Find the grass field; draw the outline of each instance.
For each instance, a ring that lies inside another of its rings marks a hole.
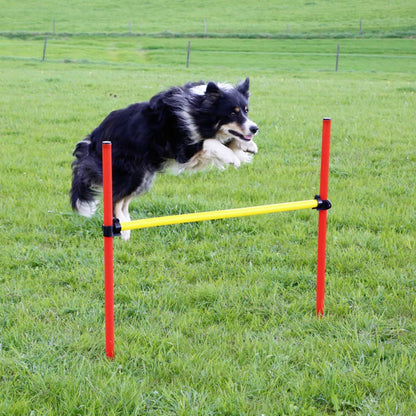
[[[361,18],[363,35],[394,35],[414,32],[416,28],[414,18],[416,7],[413,0],[401,0],[395,3],[388,0],[378,0],[338,2],[327,0],[294,0],[289,3],[282,0],[265,0],[260,3],[254,0],[239,1],[229,0],[226,5],[221,1],[199,2],[188,0],[167,4],[165,0],[157,0],[138,2],[121,0],[116,3],[105,0],[100,2],[86,3],[80,0],[73,0],[65,2],[28,0],[16,4],[5,0],[1,0],[0,32],[52,32],[55,18],[55,32],[60,33],[104,33],[156,33],[167,32],[179,34],[188,33],[204,33],[204,19],[206,19],[206,31],[211,34],[286,34],[297,36],[301,34],[316,35],[329,34],[348,35],[359,35]]]
[[[339,70],[351,72],[402,72],[404,67],[411,73],[416,72],[415,39],[310,39],[306,40],[250,39],[240,39],[231,41],[214,39],[193,39],[191,43],[190,66],[203,69],[225,67],[232,61],[235,71],[244,71],[251,70],[254,61],[259,70],[265,70],[290,72],[299,71],[331,71],[335,69],[337,44],[340,44]],[[129,65],[137,69],[145,69],[149,64],[162,68],[169,68],[173,65],[184,68],[186,64],[188,41],[182,38],[164,39],[138,37],[120,38],[96,37],[92,39],[88,37],[65,38],[55,37],[48,40],[45,57],[48,62],[74,64],[72,63],[125,68]],[[38,61],[42,59],[45,40],[41,37],[27,39],[3,39],[0,60]]]
[[[5,2],[0,22],[9,35],[0,37],[0,138],[0,243],[2,247],[0,285],[0,415],[412,415],[416,406],[415,318],[416,314],[416,267],[413,259],[416,241],[415,160],[416,57],[414,39],[221,39],[192,39],[191,68],[185,69],[187,40],[149,37],[103,36],[56,36],[49,39],[46,62],[42,62],[42,36],[9,36],[12,31],[40,31],[58,13],[36,3],[25,2],[27,14]],[[327,292],[324,318],[314,316],[317,213],[305,211],[136,231],[129,242],[115,241],[115,288],[116,358],[112,363],[104,358],[103,263],[100,213],[90,221],[71,213],[68,199],[73,145],[93,129],[110,111],[144,99],[169,86],[200,79],[238,81],[248,75],[252,78],[251,118],[261,127],[258,137],[259,152],[250,166],[183,176],[159,175],[151,192],[132,203],[134,218],[310,199],[318,192],[322,116],[332,116],[330,198],[334,205],[328,215]],[[94,19],[74,2],[60,8],[69,23],[64,31],[123,31],[120,21],[132,16],[122,3],[116,11],[98,4],[94,9],[101,16],[90,30],[84,28]],[[348,13],[333,3],[317,1],[310,5],[295,2],[286,12],[307,31],[320,34],[320,26]],[[380,13],[373,13],[386,31],[408,31],[412,3],[404,1],[397,11],[389,2],[366,2],[365,11],[379,3]],[[189,7],[177,13],[163,11],[176,32],[198,31],[190,22],[202,14]],[[298,10],[298,4],[317,10],[330,6],[322,21],[308,23],[308,15]],[[279,13],[246,30],[272,33]],[[237,31],[226,17],[233,11],[227,7],[216,31]],[[149,18],[143,31],[154,32],[165,30]],[[340,71],[334,72],[336,44],[341,43]],[[362,14],[353,12],[340,31],[345,31]],[[207,18],[217,15],[215,5],[206,8]],[[189,12],[187,21],[178,17]],[[115,19],[103,18],[113,12]]]

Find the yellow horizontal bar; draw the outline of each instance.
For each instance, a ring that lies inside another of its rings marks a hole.
[[[203,221],[249,216],[296,210],[317,208],[319,202],[314,198],[313,200],[300,201],[251,207],[223,210],[193,213],[159,217],[148,218],[125,222],[121,222],[121,231],[140,229],[160,226],[185,223]]]

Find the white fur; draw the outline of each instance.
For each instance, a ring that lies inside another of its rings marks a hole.
[[[258,152],[258,148],[256,144],[253,140],[245,142],[244,142],[240,140],[234,140],[232,143],[234,152],[237,147],[242,150],[241,151],[250,153],[253,155],[257,153]]]
[[[183,126],[190,132],[190,140],[195,143],[200,141],[201,137],[198,131],[198,129],[194,122],[194,121],[190,113],[190,107],[187,103],[185,109],[179,112],[178,115],[179,117],[182,121]]]
[[[200,95],[204,95],[206,91],[207,85],[205,84],[200,84],[202,85],[198,85],[191,88],[190,90],[193,94]]]
[[[254,154],[258,152],[257,144],[253,142],[255,141],[245,142],[240,141],[242,140],[233,140],[228,147],[230,148],[239,159],[242,163],[250,163],[252,160]]]
[[[241,163],[239,159],[231,149],[222,144],[216,139],[206,139],[203,144],[203,158],[205,159],[212,160],[213,164],[218,167],[222,169],[227,165],[232,165],[237,168],[239,167]]]
[[[131,221],[131,218],[129,212],[129,205],[133,197],[137,196],[149,190],[155,175],[154,173],[146,172],[145,176],[141,185],[130,195],[117,202],[114,207],[114,216],[119,219],[121,223]],[[126,241],[130,239],[131,230],[126,230],[121,232],[121,238]]]
[[[193,93],[199,95],[204,95],[206,91],[207,87],[207,84],[203,84],[192,87],[190,90]],[[217,83],[217,85],[221,90],[225,91],[234,89],[234,88],[231,84],[225,83]]]
[[[170,161],[167,165],[168,172],[171,173],[178,174],[184,171],[196,172],[197,171],[203,170],[209,167],[214,166],[220,169],[225,169],[229,164],[237,168],[242,164],[240,163],[250,161],[245,157],[240,154],[243,153],[238,146],[234,149],[238,151],[237,152],[226,146],[216,139],[205,139],[203,145],[203,149],[192,157],[187,163],[180,164],[175,161]]]
[[[229,164],[237,168],[243,163],[251,163],[254,154],[258,153],[258,148],[256,144],[253,140],[249,141],[245,141],[238,139],[232,139],[230,143],[230,135],[224,132],[219,132],[214,139],[204,139],[203,149],[192,157],[187,163],[179,163],[175,160],[170,160],[165,163],[164,172],[175,175],[177,175],[185,171],[194,172],[200,171],[210,167],[214,166],[220,169],[225,169]]]
[[[83,217],[91,218],[94,214],[97,208],[98,203],[99,202],[95,200],[90,202],[86,201],[82,201],[78,199],[76,202],[76,208],[80,215],[85,216]]]
[[[120,223],[131,221],[131,220],[129,212],[129,204],[133,196],[129,196],[125,198],[116,203],[114,207],[114,216],[119,219]],[[121,231],[121,238],[125,241],[129,240],[131,232],[130,230],[124,230],[126,231]]]

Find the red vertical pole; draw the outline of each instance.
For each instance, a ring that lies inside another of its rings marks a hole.
[[[102,142],[103,188],[104,234],[104,275],[105,305],[105,326],[106,348],[106,356],[111,359],[114,357],[114,295],[113,272],[113,235],[112,231],[113,225],[113,208],[112,185],[112,147],[111,142]]]
[[[317,315],[324,315],[325,283],[326,246],[327,216],[327,210],[320,210],[319,215],[318,242],[317,267],[317,284],[316,307]],[[320,200],[328,200],[328,189],[329,167],[330,144],[331,118],[323,118],[322,144],[321,161],[320,186]]]

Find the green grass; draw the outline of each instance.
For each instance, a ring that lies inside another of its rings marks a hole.
[[[0,101],[1,108],[0,211],[1,274],[0,279],[0,415],[410,415],[416,407],[415,312],[416,268],[412,258],[416,241],[416,204],[414,199],[416,74],[413,39],[297,40],[227,40],[194,39],[190,67],[185,71],[186,39],[83,37],[50,39],[46,62],[41,62],[42,38],[1,38]],[[104,358],[103,263],[100,213],[90,221],[71,213],[68,202],[73,145],[93,129],[111,110],[142,100],[169,86],[200,79],[236,81],[250,75],[252,83],[251,116],[260,125],[259,150],[251,166],[179,176],[159,175],[151,192],[132,203],[134,218],[309,199],[318,192],[322,116],[332,116],[330,195],[333,207],[328,214],[328,254],[325,317],[315,317],[316,213],[305,211],[134,231],[130,243],[115,240],[115,287],[116,359],[112,363]],[[336,43],[341,43],[340,71],[334,70]],[[113,22],[97,20],[96,32]],[[37,14],[29,10],[22,24]]]
[[[364,35],[408,33],[414,35],[416,29],[414,19],[416,8],[413,0],[402,0],[398,3],[385,0],[379,0],[338,2],[327,0],[294,0],[289,3],[282,0],[269,0],[260,2],[251,0],[243,2],[230,0],[225,4],[221,0],[198,4],[190,0],[166,4],[166,0],[156,0],[144,2],[134,2],[123,0],[116,2],[105,1],[90,4],[77,0],[66,2],[27,0],[18,4],[3,0],[0,3],[1,10],[0,27],[2,32],[52,32],[54,18],[56,33],[100,33],[104,32],[127,33],[131,30],[134,33],[159,33],[163,32],[182,33],[204,33],[204,17],[207,23],[207,32],[213,34],[287,34],[291,35],[308,34],[359,34],[360,18]]]
[[[226,66],[231,61],[236,70],[246,71],[251,69],[254,61],[259,70],[286,71],[330,71],[335,69],[337,44],[340,44],[339,70],[353,72],[402,72],[404,67],[410,72],[416,72],[415,39],[325,39],[314,40],[240,39],[223,39],[219,43],[217,39],[192,39],[191,44],[190,67],[213,69]],[[185,67],[188,43],[185,39],[129,38],[99,38],[77,37],[75,38],[49,38],[47,45],[45,58],[48,62],[73,64],[108,65],[125,67],[129,65],[136,68],[145,69],[148,64],[169,68],[173,65]],[[0,60],[38,61],[42,59],[44,46],[44,38],[37,37],[26,39],[1,39],[2,51]]]

